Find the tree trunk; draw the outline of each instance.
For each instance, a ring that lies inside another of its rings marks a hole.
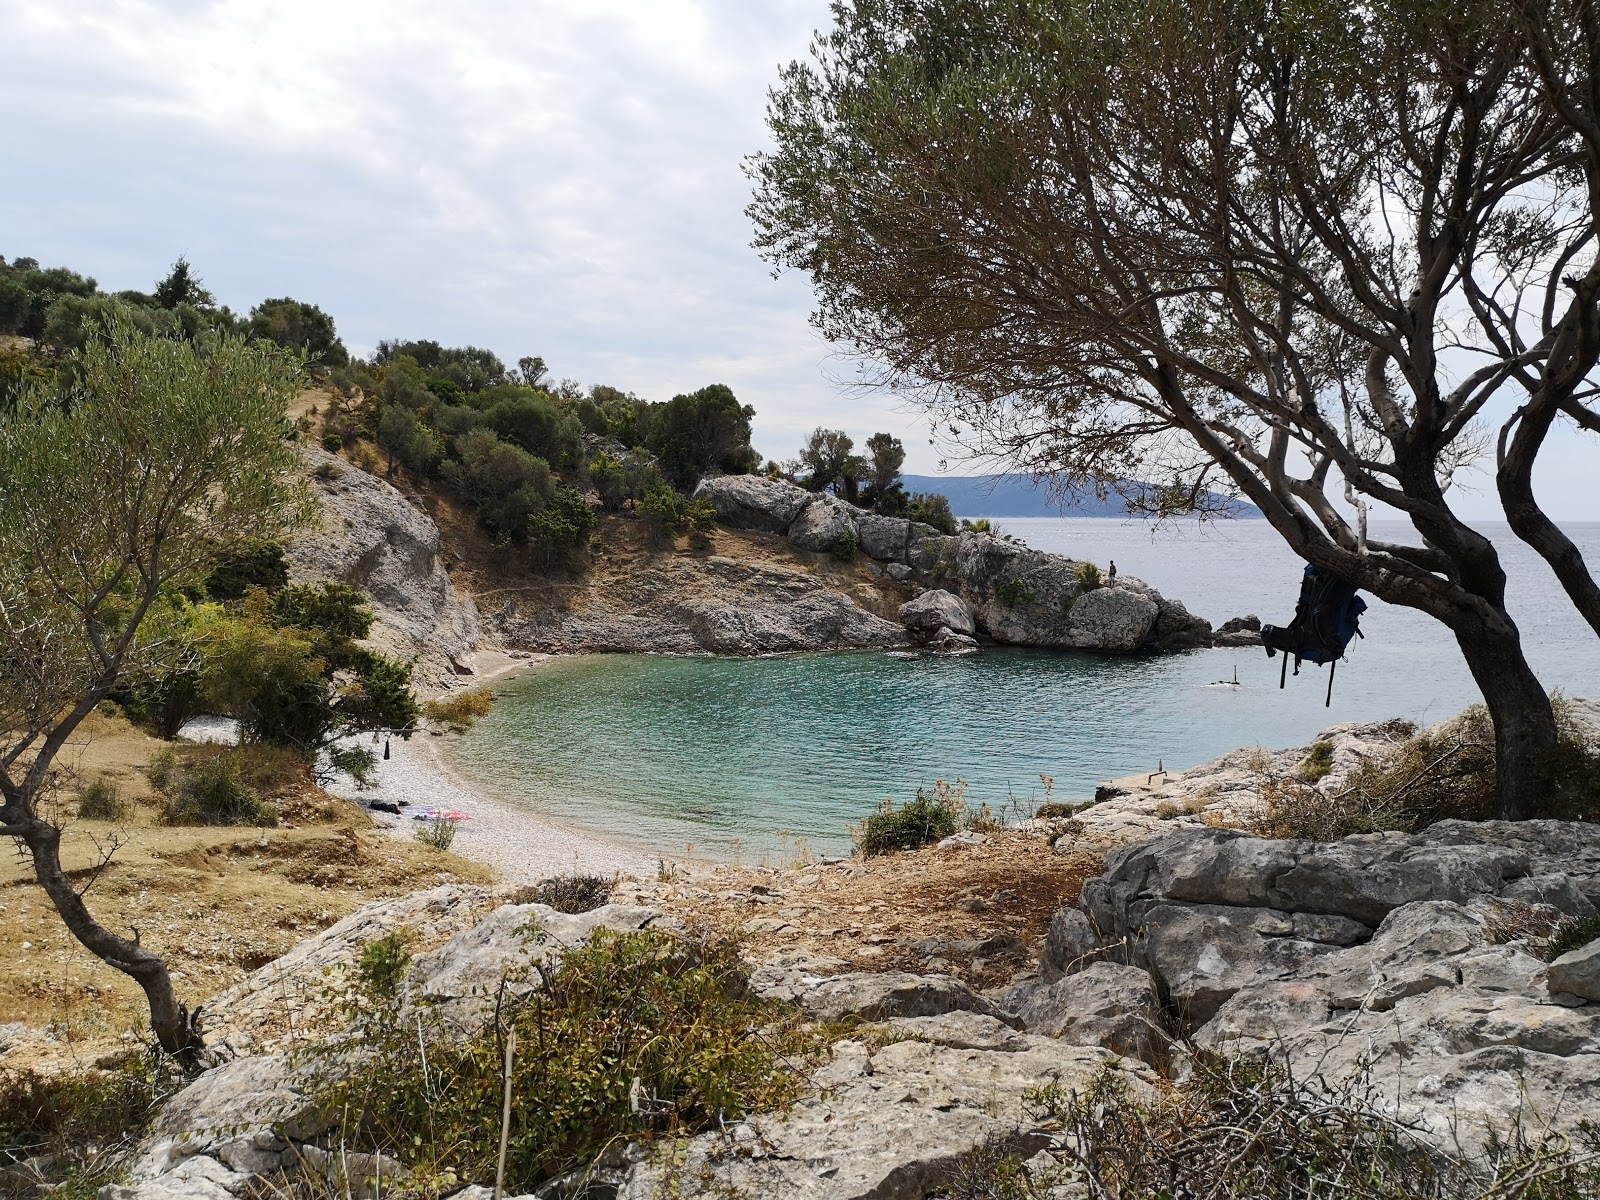
[[[147,999],[153,1031],[161,1047],[187,1067],[193,1067],[203,1043],[197,1021],[177,999],[163,958],[107,930],[92,917],[75,887],[60,865],[60,830],[49,822],[33,816],[21,837],[31,853],[37,879],[71,932],[83,946],[108,965],[131,977],[142,989]]]
[[[1481,625],[1456,629],[1456,638],[1469,668],[1484,697],[1495,730],[1496,750],[1496,789],[1493,817],[1504,820],[1527,820],[1538,816],[1550,799],[1552,758],[1557,739],[1555,716],[1548,695],[1524,657],[1515,625],[1506,617],[1506,630],[1491,630]]]

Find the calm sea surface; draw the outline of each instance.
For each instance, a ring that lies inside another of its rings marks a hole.
[[[757,859],[797,837],[820,851],[848,846],[847,825],[890,796],[902,801],[938,778],[966,780],[972,802],[1035,804],[1049,775],[1057,798],[1085,798],[1098,782],[1158,766],[1181,770],[1240,745],[1290,746],[1335,722],[1404,716],[1425,722],[1443,718],[1480,698],[1447,631],[1427,617],[1368,598],[1363,633],[1338,669],[1331,708],[1323,708],[1327,671],[1309,666],[1278,690],[1279,663],[1259,648],[1210,650],[1141,660],[995,649],[968,658],[900,660],[881,653],[805,655],[749,660],[602,655],[568,658],[506,681],[495,712],[447,750],[459,772],[499,797],[664,855]],[[1215,622],[1250,612],[1276,624],[1291,619],[1302,566],[1262,520],[1152,530],[1148,524],[1100,519],[1010,519],[1000,525],[1036,548],[1117,565]],[[1488,526],[1512,578],[1512,605],[1530,660],[1549,687],[1600,697],[1600,642],[1572,609],[1542,561],[1502,528]],[[1591,563],[1600,563],[1599,523],[1567,527]],[[1377,526],[1373,535],[1400,540],[1403,528]]]

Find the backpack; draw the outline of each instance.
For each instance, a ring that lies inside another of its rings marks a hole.
[[[1288,626],[1263,625],[1261,635],[1269,659],[1279,652],[1285,655],[1279,688],[1285,687],[1289,655],[1295,657],[1295,674],[1299,675],[1300,661],[1330,664],[1328,695],[1325,705],[1330,707],[1334,665],[1343,656],[1352,638],[1362,636],[1358,620],[1368,606],[1359,596],[1356,588],[1309,563],[1305,569],[1294,618]]]

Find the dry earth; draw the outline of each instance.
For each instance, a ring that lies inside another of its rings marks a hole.
[[[163,827],[157,823],[159,799],[142,773],[146,761],[164,745],[121,720],[95,716],[64,760],[71,773],[62,804],[65,827],[63,859],[97,918],[122,933],[135,928],[145,944],[168,957],[180,997],[191,1005],[204,1000],[372,899],[455,881],[485,881],[490,870],[448,854],[383,837],[358,807],[309,787],[280,805],[282,823],[276,828]],[[143,1000],[135,985],[79,947],[33,879],[26,860],[18,855],[0,865],[0,1020],[48,1027],[86,1052],[141,1022]],[[132,802],[128,818],[119,823],[73,818],[77,790],[96,780],[111,782]]]

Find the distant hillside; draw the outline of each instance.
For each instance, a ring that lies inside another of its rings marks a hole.
[[[1091,490],[1083,490],[1060,500],[1026,474],[993,474],[978,476],[904,476],[903,483],[908,493],[937,492],[946,495],[957,517],[1124,517],[1128,515],[1126,501],[1114,492],[1101,501]],[[1229,515],[1238,518],[1259,518],[1263,514],[1254,506],[1241,501],[1225,501]]]

